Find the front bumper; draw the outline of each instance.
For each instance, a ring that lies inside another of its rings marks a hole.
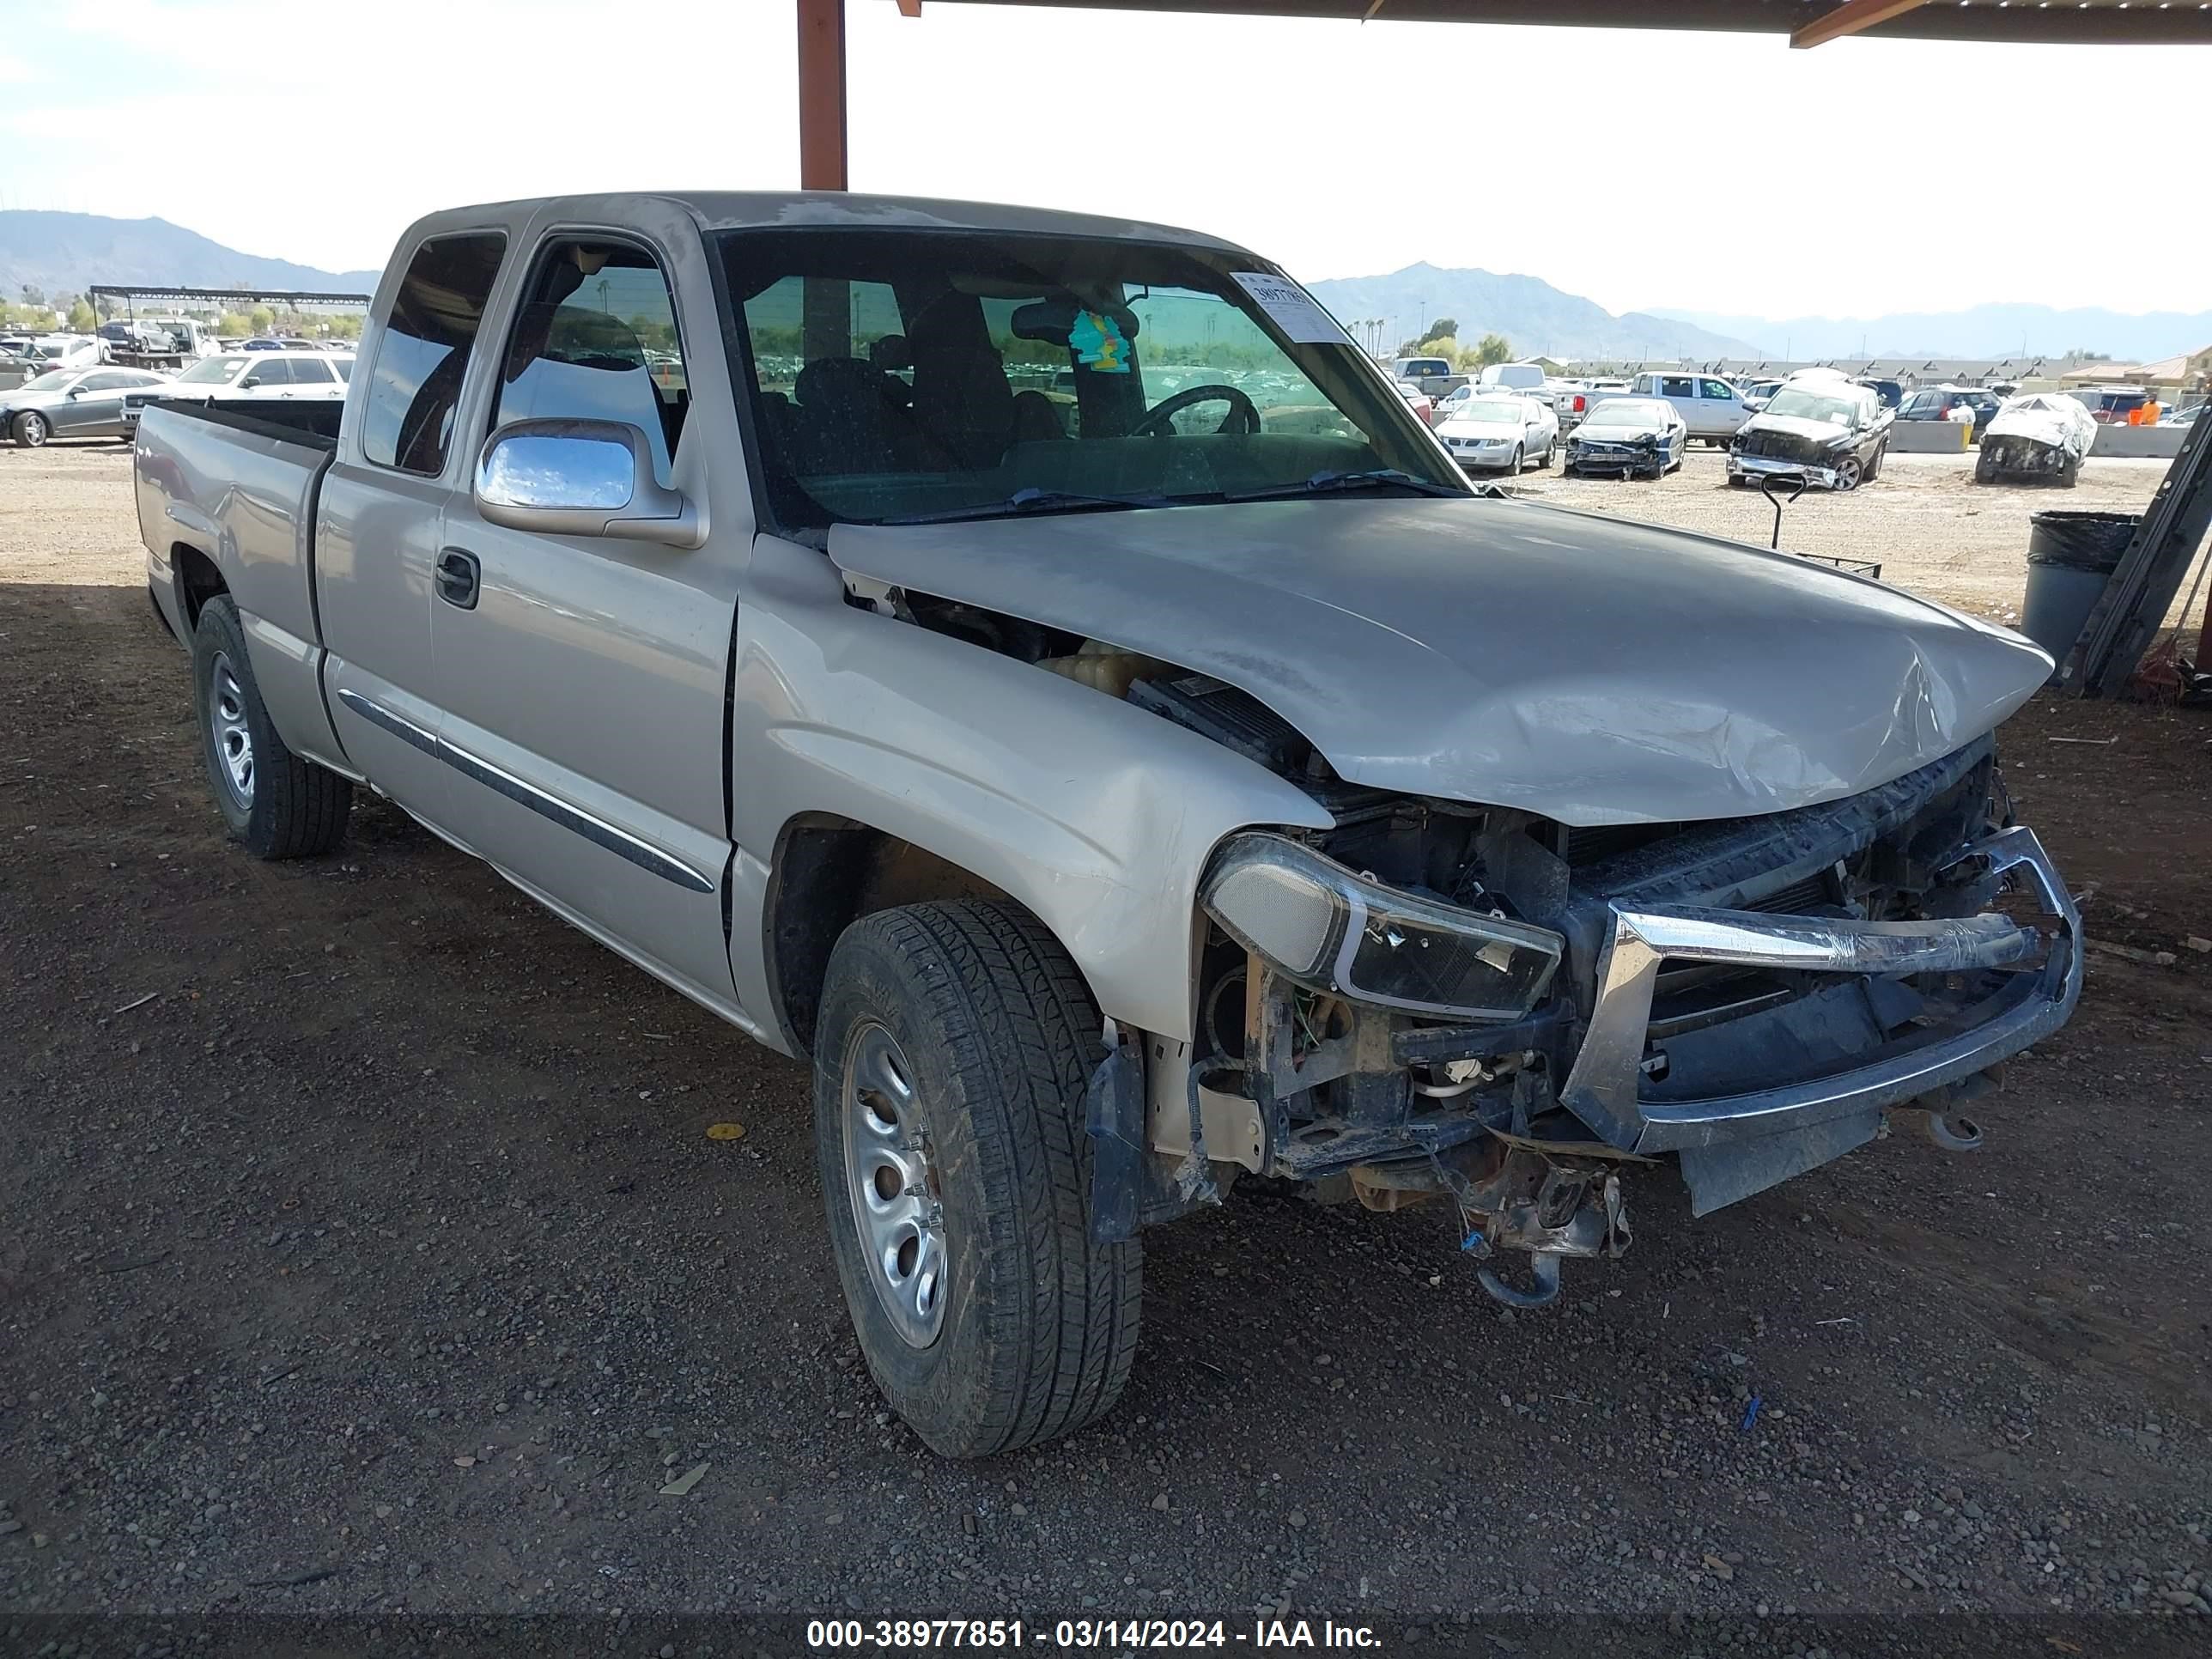
[[[2051,940],[1999,914],[1936,921],[1868,922],[1678,906],[1612,909],[1611,931],[1599,955],[1595,1005],[1561,1098],[1564,1104],[1613,1146],[1643,1154],[1723,1146],[1808,1128],[1917,1098],[1984,1071],[2058,1029],[2072,1013],[2081,988],[2081,951],[2079,913],[2057,872],[2032,831],[2014,827],[1963,848],[1953,863],[1978,858],[2008,882],[2024,878],[2057,926]],[[1926,1031],[1887,1045],[1860,1066],[1752,1092],[1656,1103],[1640,1098],[1654,994],[1662,963],[1668,960],[1881,979],[2015,969],[1962,1029]]]
[[[1509,467],[1512,460],[1513,447],[1510,443],[1474,445],[1462,445],[1447,441],[1448,452],[1461,466],[1501,470]]]
[[[1838,475],[1833,469],[1780,458],[1743,455],[1730,450],[1727,469],[1731,477],[1756,477],[1775,475],[1792,475],[1802,477],[1814,485],[1834,489]]]

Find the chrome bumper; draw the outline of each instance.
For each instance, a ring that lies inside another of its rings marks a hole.
[[[1985,858],[1993,871],[2026,877],[2062,927],[2039,969],[2024,965],[1987,1019],[1970,1029],[1855,1069],[1754,1093],[1660,1103],[1638,1099],[1648,1026],[1661,962],[1668,959],[1875,977],[1963,972],[2026,963],[2045,943],[2040,935],[1998,914],[1930,921],[1865,922],[1671,906],[1614,910],[1610,935],[1600,954],[1595,1009],[1561,1099],[1587,1125],[1613,1145],[1644,1154],[1713,1146],[1791,1131],[1909,1100],[1984,1071],[2063,1025],[2078,1000],[2082,979],[2079,913],[2053,865],[2031,830],[2014,827],[1962,849],[1957,859]]]
[[[1740,455],[1731,451],[1728,465],[1730,472],[1744,476],[1791,474],[1802,476],[1812,483],[1825,488],[1834,488],[1837,476],[1835,470],[1776,458]]]

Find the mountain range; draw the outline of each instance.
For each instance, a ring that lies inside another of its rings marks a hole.
[[[1462,343],[1468,345],[1492,331],[1510,340],[1517,356],[1546,355],[1558,359],[1751,356],[1765,355],[1741,337],[1698,323],[1636,312],[1616,316],[1588,299],[1565,292],[1534,276],[1472,269],[1445,269],[1423,261],[1387,275],[1321,280],[1307,284],[1315,295],[1358,336],[1361,321],[1380,319],[1383,349],[1415,337],[1437,317],[1455,319]]]
[[[1564,358],[1790,357],[1801,361],[1863,356],[2007,356],[2021,353],[2053,356],[2080,347],[2126,362],[2146,362],[2212,345],[2212,312],[2131,315],[2100,308],[2061,309],[2030,304],[1985,303],[1952,312],[1894,313],[1864,319],[1797,318],[1781,320],[1673,308],[1616,314],[1532,276],[1439,267],[1423,261],[1389,274],[1315,281],[1310,290],[1358,335],[1363,322],[1379,321],[1380,343],[1388,350],[1440,317],[1456,319],[1465,344],[1492,331],[1507,337],[1517,355]],[[331,272],[280,258],[243,253],[161,218],[127,220],[67,211],[0,210],[0,299],[17,299],[27,284],[53,295],[97,283],[159,283],[195,287],[288,289],[368,294],[379,279],[377,270]]]
[[[50,295],[80,292],[92,283],[163,283],[192,287],[289,289],[368,294],[373,291],[380,272],[368,270],[334,273],[279,258],[243,253],[161,218],[127,220],[76,212],[0,210],[0,299],[18,300],[27,284]]]
[[[2146,362],[2202,349],[2212,343],[2212,312],[2128,314],[2101,308],[2059,309],[2034,304],[1985,303],[1952,312],[1893,313],[1863,319],[1805,317],[1780,320],[1686,310],[1656,310],[1651,315],[1754,342],[1760,356],[1804,360],[1856,356],[1935,356],[2004,358],[2021,355],[2057,356],[2076,349],[2099,352],[2125,362]]]

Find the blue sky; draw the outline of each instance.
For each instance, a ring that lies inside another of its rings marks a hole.
[[[1776,37],[1157,16],[945,3],[906,21],[889,0],[849,0],[854,187],[1072,207],[1202,227],[1250,244],[1309,278],[1382,272],[1419,259],[1531,273],[1618,310],[1662,305],[1774,316],[1951,308],[1992,297],[2136,311],[2212,307],[2212,229],[2175,182],[2212,69],[2212,47],[2011,48],[1854,40],[1793,53]],[[463,202],[587,188],[788,187],[797,177],[793,24],[786,0],[0,0],[0,204],[167,217],[239,248],[339,270],[377,266],[413,216]],[[1634,182],[1578,180],[1576,157],[1628,159]],[[1111,118],[1084,119],[1077,100],[1089,86],[1111,88]],[[1561,112],[1595,113],[1602,135],[1560,136]],[[1925,131],[1929,109],[1960,111],[1955,140]]]

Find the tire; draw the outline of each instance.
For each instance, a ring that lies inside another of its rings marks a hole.
[[[1085,981],[1057,941],[1027,912],[986,901],[908,905],[861,918],[838,939],[829,966],[816,1040],[816,1149],[833,1255],[863,1357],[885,1400],[929,1447],[948,1458],[984,1457],[1050,1440],[1085,1427],[1111,1409],[1125,1386],[1135,1351],[1141,1295],[1140,1244],[1096,1244],[1090,1233],[1091,1151],[1085,1124],[1085,1089],[1099,1051],[1099,1018]],[[916,1192],[927,1194],[912,1220],[882,1221]],[[942,1265],[933,1285],[925,1275],[933,1258]]]
[[[1985,485],[1996,483],[1997,470],[1991,456],[1985,451],[1977,454],[1973,477],[1975,483]]]
[[[1844,456],[1838,464],[1835,471],[1834,489],[1836,493],[1846,493],[1856,489],[1864,480],[1863,470],[1856,455]]]
[[[2058,476],[2061,487],[2069,489],[2076,488],[2081,464],[2080,458],[2069,456],[2064,463]]]
[[[210,787],[230,834],[256,859],[274,860],[319,855],[334,849],[343,839],[352,797],[351,781],[313,762],[295,756],[278,736],[258,693],[234,602],[226,593],[209,599],[200,613],[192,643],[194,705]]]
[[[1525,458],[1522,447],[1516,445],[1509,465],[1509,474],[1516,478],[1521,475],[1524,468]]]
[[[1886,459],[1887,445],[1885,440],[1877,448],[1866,470],[1863,482],[1870,483],[1879,479]]]
[[[1553,465],[1556,445],[1556,439],[1553,439],[1547,445],[1536,464],[1537,471],[1549,471]]]
[[[12,424],[11,434],[15,442],[21,447],[33,448],[43,447],[51,436],[51,427],[46,417],[35,411],[24,411],[17,416]]]

